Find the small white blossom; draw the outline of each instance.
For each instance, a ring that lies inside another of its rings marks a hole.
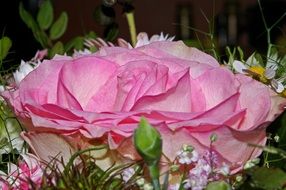
[[[154,189],[152,185],[149,183],[145,183],[143,187],[143,190],[153,190]]]
[[[150,44],[150,43],[160,41],[173,41],[175,37],[173,36],[174,37],[169,37],[169,35],[164,35],[161,31],[160,35],[155,35],[151,36],[150,40],[147,34],[148,33],[142,32],[137,35],[137,42],[135,46],[135,48]]]
[[[122,178],[124,182],[125,182],[129,181],[131,177],[135,174],[135,172],[134,168],[130,167],[126,169],[122,172]]]
[[[29,65],[29,63],[22,60],[20,65],[19,67],[13,74],[15,81],[16,85],[18,86],[19,84],[26,76],[27,75],[32,71],[34,70],[34,69],[30,63]]]
[[[243,168],[243,169],[247,170],[245,169],[249,169],[253,167],[259,163],[260,159],[259,158],[255,158],[257,159],[248,160],[245,164]]]
[[[143,187],[145,183],[145,179],[144,178],[140,178],[136,180],[136,184],[140,187]]]
[[[178,162],[181,164],[190,164],[194,162],[198,161],[199,156],[198,152],[192,149],[190,149],[186,147],[183,146],[182,150],[181,150],[177,152]]]
[[[221,168],[218,169],[217,173],[221,174],[225,176],[229,175],[230,173],[230,168],[227,164],[223,163],[221,167]]]
[[[85,55],[89,55],[93,53],[89,50],[85,48],[84,50],[74,50],[73,57],[80,57]]]
[[[0,92],[4,92],[5,90],[4,86],[2,85],[0,85]]]
[[[280,137],[277,135],[274,136],[274,141],[277,142],[281,141],[280,140]]]

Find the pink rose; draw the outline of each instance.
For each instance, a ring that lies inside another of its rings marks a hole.
[[[74,58],[65,56],[57,57],[52,60],[46,60],[23,80],[15,91],[6,91],[4,95],[13,107],[16,113],[26,125],[28,133],[22,134],[39,157],[47,157],[49,146],[58,146],[51,141],[45,142],[48,138],[43,137],[53,136],[60,145],[61,152],[71,153],[63,150],[70,145],[72,149],[90,144],[101,142],[108,143],[111,149],[117,150],[124,156],[134,160],[135,156],[131,140],[132,134],[142,116],[148,119],[150,123],[160,131],[163,139],[163,153],[168,160],[172,161],[183,144],[193,145],[200,154],[210,149],[210,136],[215,133],[218,138],[212,145],[213,150],[219,155],[221,162],[225,162],[234,168],[240,166],[248,160],[259,156],[260,150],[250,146],[246,143],[264,145],[266,141],[265,128],[272,121],[283,111],[280,105],[285,102],[285,98],[280,97],[266,86],[250,78],[240,74],[236,75],[224,67],[220,66],[214,58],[194,48],[189,48],[181,42],[155,42],[147,45],[133,49],[117,47],[104,47],[97,53]],[[41,149],[40,144],[46,147]],[[56,138],[54,134],[58,134]]]

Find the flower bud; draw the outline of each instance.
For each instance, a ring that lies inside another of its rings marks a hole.
[[[141,118],[139,125],[139,127],[135,130],[134,135],[134,141],[135,147],[137,151],[147,164],[148,165],[152,165],[158,162],[160,159],[162,152],[162,141],[161,137],[159,133],[155,128],[151,126],[145,118]]]

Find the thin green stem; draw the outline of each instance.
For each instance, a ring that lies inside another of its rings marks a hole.
[[[129,27],[129,30],[131,38],[132,46],[134,47],[136,44],[137,38],[136,40],[137,36],[135,22],[134,16],[134,12],[129,12],[125,13]]]
[[[154,188],[154,190],[159,190],[161,189],[159,179],[159,168],[157,163],[155,164],[149,165],[148,167],[151,179],[152,179],[152,183]]]
[[[81,150],[73,154],[66,165],[64,171],[64,173],[67,173],[69,168],[71,167],[75,159],[82,154],[86,152],[98,150],[101,150],[107,148],[107,145],[100,145],[92,148]]]

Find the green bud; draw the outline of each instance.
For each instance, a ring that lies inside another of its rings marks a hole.
[[[185,143],[182,147],[182,150],[185,152],[191,152],[195,149],[190,145],[186,145]]]
[[[240,175],[237,175],[235,178],[236,182],[241,182],[243,179],[244,178]]]
[[[160,134],[155,128],[151,126],[145,118],[141,118],[139,125],[139,127],[135,130],[134,135],[134,141],[135,147],[137,151],[144,160],[145,161],[147,165],[153,165],[159,162],[162,152],[162,140]]]
[[[171,165],[170,170],[171,172],[175,172],[179,171],[180,166],[175,164],[173,165]]]
[[[210,138],[210,139],[212,143],[216,141],[217,139],[217,135],[215,133],[211,135]]]

